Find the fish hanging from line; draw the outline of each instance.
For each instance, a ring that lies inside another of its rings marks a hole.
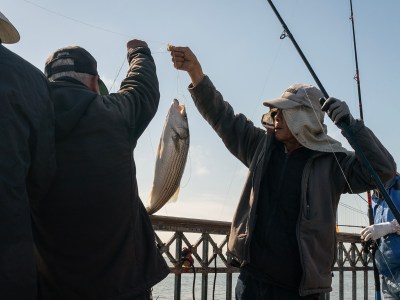
[[[185,167],[187,159],[190,139],[188,121],[185,106],[179,104],[178,100],[174,98],[166,118],[158,147],[156,158],[153,186],[148,199],[149,206],[146,209],[149,215],[153,214],[163,207],[168,202],[177,200],[180,188],[180,183]]]

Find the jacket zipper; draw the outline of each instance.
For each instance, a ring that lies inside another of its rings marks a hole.
[[[296,232],[297,239],[300,256],[300,261],[303,271],[304,269],[304,262],[302,258],[302,250],[300,242],[299,234],[299,230],[301,218],[304,209],[302,204],[305,198],[306,204],[305,208],[306,210],[305,215],[307,220],[310,220],[311,204],[309,199],[307,196],[307,192],[308,188],[307,183],[311,169],[311,165],[315,159],[316,158],[321,156],[324,155],[322,152],[311,157],[307,162],[304,168],[302,179],[302,190],[299,216],[298,216]],[[304,282],[304,271],[302,277],[299,287],[299,292],[301,296],[304,290],[303,286]],[[303,189],[304,186],[304,191]]]
[[[244,261],[249,262],[250,260],[248,256],[251,238],[252,238],[251,232],[253,231],[257,216],[251,217],[255,214],[255,210],[256,209],[252,208],[249,213],[248,221],[247,226],[248,226],[247,230],[248,234],[245,243],[243,253],[244,251],[242,258],[243,258],[242,267],[243,265]],[[254,169],[251,180],[253,195],[254,197],[255,183],[255,176],[260,163],[263,160],[265,164],[265,155],[268,142],[269,142],[269,146],[272,146],[267,136],[264,146],[265,145],[259,155],[255,166]],[[258,199],[254,199],[254,201],[258,201]],[[250,220],[252,220],[252,222],[250,225]],[[271,152],[270,150],[269,153]]]
[[[255,215],[255,211],[254,207],[250,210],[249,215],[249,220],[247,224],[248,228],[247,229],[248,234],[245,243],[243,259],[243,263],[245,260],[248,264],[250,260],[248,256],[251,238],[251,233],[252,231],[257,218],[257,214],[252,219],[252,215]],[[254,194],[254,182],[255,176],[258,166],[265,154],[265,149],[263,149],[263,150],[260,154],[254,169],[254,172],[252,176],[252,184],[253,196]],[[250,220],[252,220],[252,224],[250,224]],[[253,204],[254,206],[254,201]]]

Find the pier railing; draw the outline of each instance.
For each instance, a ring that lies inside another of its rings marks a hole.
[[[156,240],[161,252],[169,263],[171,271],[174,275],[174,300],[181,300],[181,274],[186,273],[201,274],[201,299],[206,300],[208,296],[208,278],[209,274],[226,273],[226,299],[231,300],[234,296],[233,289],[232,274],[240,271],[231,265],[231,258],[227,253],[227,245],[230,228],[230,222],[159,216],[151,216],[153,227],[156,232]],[[336,296],[324,295],[323,299],[368,299],[368,294],[372,295],[370,284],[372,273],[372,255],[368,248],[364,252],[359,234],[343,233],[337,233],[338,249],[337,261],[333,269],[333,273],[338,275],[337,290],[332,291]],[[360,275],[362,279],[361,288],[359,283]],[[347,290],[350,286],[351,291]]]

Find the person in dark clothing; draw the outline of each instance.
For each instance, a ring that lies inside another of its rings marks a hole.
[[[54,52],[46,61],[45,74],[50,79],[51,97],[54,103],[55,115],[55,131],[58,171],[54,182],[45,200],[33,208],[34,234],[37,250],[36,257],[38,262],[40,299],[53,300],[150,299],[149,289],[168,275],[169,268],[156,246],[154,232],[148,215],[139,197],[133,152],[139,138],[157,111],[160,96],[155,64],[146,42],[137,40],[127,42],[129,70],[118,92],[100,96],[99,79],[96,61],[90,53],[78,46],[65,47]]]
[[[346,103],[330,97],[321,108],[319,101],[323,96],[320,90],[311,85],[298,83],[289,86],[279,98],[265,101],[264,105],[271,110],[261,118],[266,130],[258,128],[242,114],[235,114],[232,107],[223,98],[203,71],[196,57],[189,48],[171,46],[170,51],[175,68],[188,72],[192,82],[188,87],[198,110],[220,137],[230,152],[249,168],[248,176],[232,222],[228,245],[228,251],[241,270],[236,287],[236,300],[278,300],[317,299],[324,293],[331,291],[331,271],[336,258],[336,244],[335,235],[337,207],[341,194],[362,192],[374,188],[374,183],[358,158],[359,153],[347,151],[339,142],[328,136],[324,118],[324,110],[335,123],[348,118],[350,131],[354,134],[360,147],[369,151],[364,153],[383,181],[392,178],[396,171],[396,165],[391,155],[362,121],[354,120]]]
[[[5,16],[0,12],[0,299],[15,300],[29,300],[36,299],[37,293],[37,283],[36,270],[34,262],[34,250],[31,220],[31,203],[41,201],[45,195],[55,171],[54,122],[53,106],[49,96],[48,81],[41,71],[16,54],[6,48],[2,44],[10,44],[18,42],[20,37],[18,32]]]

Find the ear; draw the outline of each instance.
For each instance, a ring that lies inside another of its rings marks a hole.
[[[100,91],[98,81],[99,76],[97,74],[96,76],[92,76],[90,77],[89,88],[91,90],[99,95],[100,95]]]

